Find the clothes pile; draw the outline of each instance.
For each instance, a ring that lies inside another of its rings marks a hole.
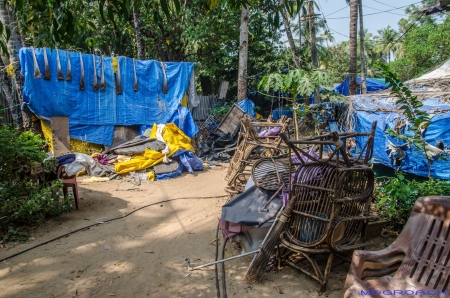
[[[65,165],[65,170],[68,176],[72,176],[85,169],[87,175],[94,177],[109,177],[112,179],[121,175],[130,174],[133,179],[132,182],[139,185],[141,180],[164,180],[178,176],[185,170],[189,172],[204,170],[203,163],[195,154],[189,138],[173,123],[167,124],[154,124],[152,128],[144,131],[142,135],[130,140],[114,144],[106,150],[100,153],[95,153],[90,156],[82,153],[73,153],[58,157],[58,166]]]

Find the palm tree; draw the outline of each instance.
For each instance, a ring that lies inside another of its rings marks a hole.
[[[300,63],[295,46],[294,40],[292,34],[291,27],[288,18],[286,10],[284,7],[284,0],[279,0],[279,4],[281,8],[281,11],[280,11],[283,21],[286,33],[286,34],[290,47],[294,62],[297,69],[300,69]]]
[[[366,77],[366,70],[365,51],[364,47],[365,43],[365,33],[363,23],[363,15],[362,4],[362,0],[359,0],[358,5],[359,9],[358,14],[359,12],[360,38],[360,52],[361,74],[361,91],[362,95],[367,93]]]
[[[398,32],[389,26],[385,28],[377,31],[379,35],[375,38],[375,41],[377,45],[377,50],[385,56],[387,62],[390,63],[391,61],[391,55],[395,54],[394,42],[396,41],[398,36]]]
[[[355,94],[358,88],[358,84],[356,83],[357,63],[357,34],[358,30],[357,26],[358,20],[358,4],[359,0],[346,0],[350,2],[350,32],[349,47],[350,65],[349,70],[350,84],[349,91],[350,95]]]
[[[240,101],[247,97],[247,87],[248,89],[247,75],[248,48],[248,46],[249,18],[250,20],[249,10],[248,6],[242,6],[241,9],[240,32],[239,51],[238,76],[238,96],[237,100]]]

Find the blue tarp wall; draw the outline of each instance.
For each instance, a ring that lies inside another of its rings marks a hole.
[[[388,84],[386,84],[383,80],[370,78],[366,79],[367,90],[370,94],[370,92],[375,92],[388,88]],[[348,97],[349,93],[350,78],[348,75],[347,78],[339,85],[334,89],[334,91]],[[361,83],[361,78],[357,76],[356,80],[358,85],[362,84]],[[361,90],[358,90],[356,94],[361,94]]]
[[[404,145],[406,141],[393,138],[384,132],[389,128],[394,128],[396,118],[405,119],[400,114],[394,111],[398,110],[393,101],[385,98],[373,99],[368,97],[366,98],[352,98],[353,104],[356,111],[356,124],[354,131],[365,132],[369,132],[373,121],[377,121],[377,126],[374,145],[374,163],[382,164],[409,173],[425,177],[428,176],[427,158],[415,147],[402,146],[401,149],[405,151],[406,156],[401,162],[394,165],[394,158],[388,156],[391,152],[389,149],[390,142],[396,146]],[[424,132],[425,141],[435,147],[438,141],[442,141],[447,150],[450,149],[450,105],[443,102],[439,99],[429,99],[423,101],[423,105],[420,109],[427,112],[431,115],[430,125]],[[447,161],[435,157],[431,165],[431,175],[433,178],[450,179],[450,158],[449,154],[444,152],[443,156]],[[366,140],[361,138],[357,140],[357,148],[361,149]],[[405,126],[402,133],[413,135]]]
[[[164,78],[160,62],[153,60],[135,60],[136,70],[138,81],[138,91],[133,91],[134,76],[133,59],[125,57],[118,57],[123,94],[116,94],[115,74],[113,68],[111,57],[104,57],[104,71],[106,90],[93,91],[94,65],[94,60],[98,83],[100,83],[102,60],[100,56],[81,54],[84,67],[85,90],[80,90],[81,65],[79,53],[59,50],[59,57],[63,74],[65,77],[68,66],[67,60],[70,58],[72,81],[57,80],[57,69],[56,50],[46,49],[51,75],[51,80],[44,80],[44,49],[34,49],[42,78],[34,78],[34,66],[31,48],[22,48],[19,54],[21,65],[21,71],[25,78],[23,93],[24,100],[32,112],[41,117],[46,118],[61,116],[69,117],[70,137],[76,139],[98,144],[111,145],[115,125],[127,126],[134,125],[149,126],[155,123],[162,123],[175,122],[191,138],[198,130],[187,108],[181,106],[181,102],[186,92],[195,63],[179,62],[170,62],[164,63],[167,78],[168,94],[162,94]]]

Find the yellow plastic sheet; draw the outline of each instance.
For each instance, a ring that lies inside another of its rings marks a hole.
[[[151,171],[147,173],[148,179],[149,181],[153,181],[155,180],[155,176],[154,171]]]
[[[134,171],[138,171],[146,169],[158,164],[163,160],[164,156],[161,152],[152,150],[150,149],[146,149],[143,155],[139,155],[126,162],[120,162],[115,164],[115,172],[118,174],[123,174]],[[169,157],[173,155],[176,151],[180,150],[184,150],[195,151],[191,145],[191,139],[184,134],[174,123],[168,123],[164,128],[162,132],[162,136],[164,140],[168,145],[170,151],[168,155]],[[150,138],[156,138],[156,132],[157,126],[155,123],[150,134]]]

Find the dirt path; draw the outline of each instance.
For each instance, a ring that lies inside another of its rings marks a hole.
[[[222,206],[227,200],[223,198],[178,200],[160,204],[140,210],[126,217],[82,231],[27,252],[0,264],[0,297],[216,297],[214,273],[213,267],[189,273],[184,262],[185,257],[190,257],[192,266],[212,261],[215,255],[214,247],[211,243],[215,238],[215,230]],[[0,250],[0,259],[55,237],[94,223],[124,215],[144,205],[174,198],[219,196],[224,195],[224,179],[226,168],[217,167],[206,171],[188,174],[166,181],[150,182],[135,186],[129,182],[117,181],[79,184],[81,198],[80,209],[50,220],[35,230],[32,241],[7,249]],[[273,285],[277,285],[285,294],[280,297],[318,297],[318,283],[290,268],[284,268],[279,273],[269,272],[262,284],[249,286],[242,280],[250,259],[241,259],[226,264],[227,293],[229,297],[270,297],[280,295]],[[341,264],[336,259],[336,266],[333,270],[328,285],[328,291],[321,297],[340,298],[349,263]],[[227,245],[227,255],[239,254],[231,245]],[[382,241],[375,246],[387,245]]]

